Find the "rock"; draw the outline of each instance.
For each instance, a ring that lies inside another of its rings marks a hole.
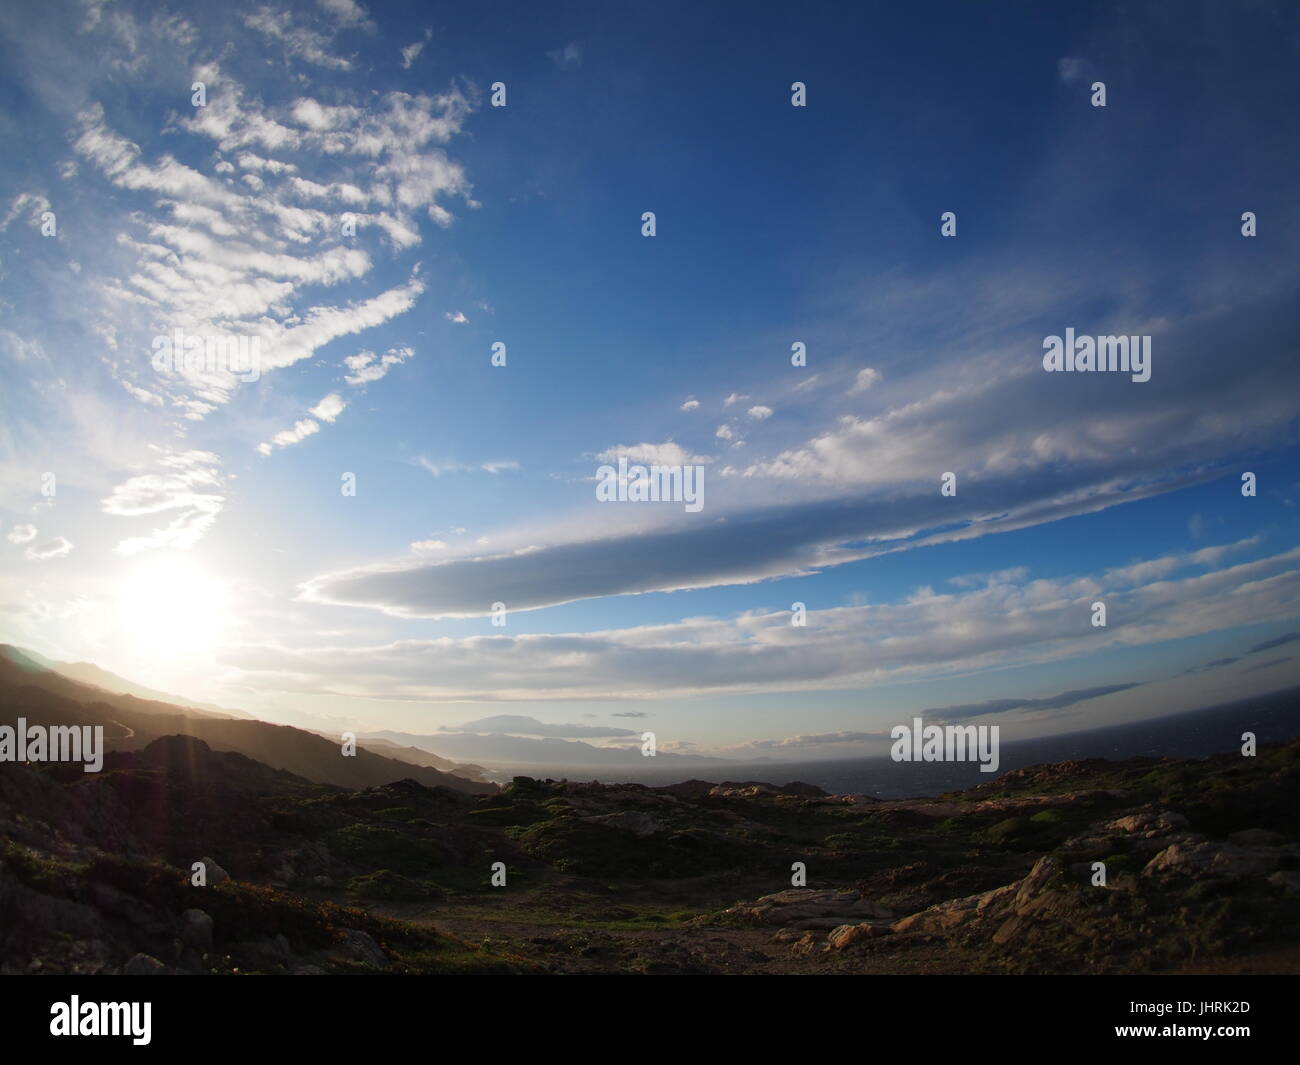
[[[1012,907],[1016,913],[1026,912],[1037,896],[1041,895],[1058,872],[1059,866],[1054,858],[1045,855],[1038,859],[1028,875],[1016,886]]]
[[[770,783],[749,781],[747,782],[724,782],[712,788],[708,794],[712,798],[752,798],[776,796],[778,789]]]
[[[1252,828],[1231,833],[1228,838],[1235,843],[1248,846],[1274,846],[1283,843],[1285,839],[1283,835],[1277,832],[1260,828]]]
[[[230,874],[219,865],[212,859],[208,857],[200,859],[206,870],[206,882],[207,886],[214,886],[230,879]]]
[[[1166,834],[1188,826],[1187,817],[1172,811],[1165,811],[1158,813],[1148,811],[1129,815],[1111,821],[1106,827],[1128,833],[1139,833],[1150,836]]]
[[[579,819],[583,822],[605,826],[620,831],[627,832],[638,838],[645,838],[666,831],[665,826],[659,821],[642,812],[634,811],[621,811],[623,812],[583,817]]]
[[[1300,872],[1290,871],[1276,871],[1266,879],[1269,883],[1282,888],[1287,894],[1300,894]]]
[[[788,927],[807,920],[834,918],[837,924],[847,923],[852,919],[870,919],[893,920],[895,915],[888,909],[851,891],[819,890],[794,888],[763,897],[751,903],[742,903],[727,909],[724,914],[752,924]]]
[[[390,964],[388,957],[372,937],[363,931],[352,929],[343,929],[344,937],[340,947],[341,953],[354,960],[376,967],[386,967]]]
[[[169,968],[156,958],[150,955],[142,953],[137,953],[129,959],[122,969],[124,975],[163,975],[169,972]]]
[[[806,933],[800,939],[793,943],[790,949],[792,954],[799,956],[804,956],[812,954],[817,951],[820,945],[817,936],[812,933]]]
[[[831,949],[842,950],[864,941],[889,935],[892,931],[891,927],[884,924],[868,922],[864,922],[856,925],[850,924],[841,925],[829,933],[827,946]]]
[[[1142,872],[1143,877],[1171,876],[1240,878],[1262,875],[1276,869],[1280,855],[1267,849],[1242,847],[1235,844],[1205,842],[1175,843],[1162,850],[1146,864]]]
[[[1015,938],[1032,923],[1024,917],[1013,915],[1003,922],[992,937],[992,943],[999,945],[1006,944]]]
[[[992,911],[1007,904],[1019,890],[1021,884],[1012,884],[981,893],[946,901],[898,920],[891,925],[891,930],[896,933],[917,932],[934,934],[948,932],[975,917],[988,915]]]
[[[181,917],[180,939],[183,947],[192,948],[202,953],[209,951],[213,943],[213,918],[201,909],[193,908],[184,911]]]
[[[332,886],[333,882],[330,876],[323,875],[318,875],[313,878],[313,882],[317,887],[328,888]]]

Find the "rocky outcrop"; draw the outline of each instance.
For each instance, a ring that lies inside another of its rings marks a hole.
[[[855,919],[893,920],[895,915],[888,909],[851,891],[820,890],[794,888],[759,898],[755,902],[738,904],[723,911],[723,917],[736,922],[750,925],[832,930]]]

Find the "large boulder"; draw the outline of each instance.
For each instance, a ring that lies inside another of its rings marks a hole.
[[[1277,868],[1281,857],[1276,851],[1257,847],[1246,847],[1235,844],[1201,841],[1174,843],[1162,850],[1149,861],[1142,871],[1144,877],[1178,876],[1199,878],[1210,877],[1242,878],[1265,875]]]

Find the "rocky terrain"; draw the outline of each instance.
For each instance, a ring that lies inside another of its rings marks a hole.
[[[796,784],[686,782],[666,787],[517,779],[499,793],[481,795],[405,780],[356,790],[307,780],[187,736],[157,738],[142,750],[112,753],[98,775],[73,766],[0,765],[0,971],[8,973],[485,972],[586,973],[1110,973],[1166,971],[1298,971],[1300,962],[1300,741],[1202,760],[1145,759],[1071,762],[1019,770],[973,789],[932,799],[884,801]],[[806,887],[791,886],[795,862],[806,867]],[[191,882],[196,861],[208,870],[205,887]],[[493,885],[493,863],[504,863],[506,884]],[[1105,863],[1105,885],[1094,884],[1096,862]]]

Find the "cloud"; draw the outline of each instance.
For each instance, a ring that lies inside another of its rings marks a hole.
[[[314,417],[332,424],[347,405],[338,393],[331,393],[326,396],[314,407],[307,412]]]
[[[594,458],[603,463],[615,464],[623,457],[631,464],[641,464],[651,466],[681,466],[706,464],[711,461],[710,457],[693,453],[671,441],[661,443],[644,443],[611,447],[597,453]]]
[[[842,730],[833,732],[792,736],[780,739],[757,739],[727,749],[732,751],[751,750],[786,750],[817,747],[839,744],[853,744],[885,739],[889,735],[885,732],[870,732]]]
[[[458,324],[464,324],[468,322],[467,317],[460,311],[453,312],[445,312],[444,317],[449,321]]]
[[[499,715],[465,723],[458,726],[443,726],[439,731],[482,734],[517,735],[547,738],[573,738],[624,737],[640,735],[632,730],[603,726],[572,724],[548,724],[531,717],[515,715]]]
[[[28,548],[24,553],[25,558],[35,561],[42,561],[64,557],[70,553],[74,546],[72,542],[61,536],[40,545]]]
[[[560,70],[575,68],[581,65],[582,59],[581,47],[576,42],[570,42],[561,49],[549,51],[547,55]]]
[[[733,392],[726,397],[723,402],[723,407],[729,407],[736,404],[752,398],[748,395],[740,394]]]
[[[29,542],[35,539],[38,534],[38,530],[35,526],[28,524],[15,525],[7,537],[8,541],[13,544],[21,544]]]
[[[1294,616],[1300,593],[1300,547],[1220,569],[1108,592],[1098,576],[1003,577],[947,594],[922,586],[900,601],[809,611],[805,627],[791,626],[789,611],[581,633],[404,640],[388,646],[297,649],[270,646],[244,647],[229,662],[259,675],[259,681],[293,690],[310,677],[316,689],[371,698],[447,699],[666,698],[709,691],[830,690],[1077,658],[1117,645],[1141,646]],[[454,561],[340,575],[330,583],[308,582],[303,598],[312,601],[376,606],[402,616],[427,616],[435,611],[409,611],[409,601],[435,587],[441,600],[440,616],[483,616],[497,599],[520,610],[500,572],[463,569]],[[946,708],[952,716],[1019,708],[1049,710],[1106,693],[1095,687],[995,707],[979,705]],[[1109,627],[1100,631],[1091,627],[1091,603],[1105,592]],[[570,577],[557,580],[555,598],[574,597]],[[606,566],[625,572],[627,554],[611,552]],[[519,564],[535,558],[535,552],[508,556]]]
[[[319,67],[346,71],[352,69],[353,64],[350,59],[333,55],[330,51],[331,37],[296,21],[293,15],[287,11],[275,11],[268,7],[262,7],[254,12],[245,14],[243,20],[245,25],[261,33],[269,39],[282,43],[289,55]]]
[[[431,30],[426,29],[423,38],[403,47],[401,51],[403,69],[409,69],[420,54],[431,37]]]
[[[1234,656],[1229,656],[1212,660],[1199,666],[1192,667],[1184,671],[1185,674],[1192,674],[1202,672],[1206,672],[1239,662],[1241,658]]]
[[[502,472],[519,470],[521,464],[516,460],[498,460],[482,462],[477,464],[449,463],[435,463],[423,456],[419,456],[415,463],[437,477],[447,473],[458,473],[479,471],[494,474]]]
[[[176,511],[180,512],[166,527],[154,529],[149,535],[132,537],[120,541],[115,548],[116,553],[127,555],[163,547],[186,549],[193,547],[213,525],[225,504],[224,480],[217,455],[201,450],[182,451],[164,451],[157,461],[164,471],[137,475],[115,486],[101,502],[103,513],[120,517],[136,517]]]
[[[850,394],[856,394],[868,390],[881,379],[881,374],[875,368],[863,368],[857,372],[854,382],[849,391]]]
[[[50,210],[50,201],[42,195],[28,192],[24,192],[16,196],[3,218],[0,218],[0,232],[4,232],[14,220],[20,217],[23,213],[27,214],[32,225],[39,228],[41,224],[41,214]]]
[[[757,421],[765,420],[773,415],[773,410],[769,407],[761,405],[757,405],[747,409],[747,415],[751,418]]]
[[[351,372],[344,378],[347,384],[354,386],[370,383],[382,379],[395,366],[400,365],[415,354],[409,346],[391,349],[377,360],[373,352],[365,351],[345,358],[344,363]]]
[[[1296,632],[1290,632],[1257,644],[1249,649],[1245,654],[1253,654],[1276,648],[1300,639],[1300,633]]]
[[[1057,60],[1058,77],[1063,84],[1071,85],[1080,81],[1084,78],[1087,65],[1087,61],[1078,57],[1063,57]]]
[[[365,8],[354,0],[318,0],[319,6],[332,16],[339,25],[344,27],[364,29],[373,31],[375,27],[368,17],[368,13]]]
[[[375,251],[408,249],[421,243],[421,218],[445,227],[454,219],[443,200],[455,196],[474,206],[465,172],[441,147],[459,133],[473,105],[456,87],[437,95],[390,92],[372,99],[327,103],[304,95],[273,107],[248,94],[240,83],[211,63],[194,67],[193,76],[208,86],[208,105],[177,116],[168,133],[190,135],[185,158],[202,157],[215,145],[215,161],[204,168],[165,154],[152,158],[112,128],[100,103],[81,110],[72,137],[74,150],[113,186],[132,196],[120,215],[118,245],[132,264],[118,276],[98,280],[89,312],[123,333],[120,348],[148,351],[152,334],[182,323],[190,334],[255,338],[260,345],[259,371],[264,376],[311,357],[326,343],[373,328],[411,310],[425,290],[416,267],[404,284],[322,298],[320,287],[358,286],[375,270]],[[145,404],[175,407],[188,420],[200,420],[235,396],[241,379],[223,369],[185,367],[144,381],[148,360],[114,368],[123,386]],[[263,10],[250,17],[273,32],[287,32],[292,16]],[[339,232],[344,212],[356,221],[355,237]],[[152,209],[142,209],[134,202],[142,195],[152,200]],[[355,13],[340,5],[340,16],[353,21]],[[297,171],[308,166],[311,180]]]
[[[947,722],[1014,711],[1024,712],[1067,708],[1081,702],[1139,687],[1142,682],[1131,682],[1067,691],[1050,697],[991,700],[980,703],[948,706],[921,711],[915,716]]]
[[[1270,660],[1249,667],[1239,672],[1244,675],[1272,668],[1285,663],[1291,661],[1294,656],[1287,656]]]
[[[687,412],[698,409],[700,405],[699,401],[692,398],[681,404],[680,411]]]
[[[258,444],[256,450],[264,456],[269,456],[275,448],[285,448],[298,443],[310,436],[319,432],[321,428],[320,421],[332,424],[348,404],[338,393],[330,393],[308,411],[309,417],[297,420],[291,428],[279,431],[269,441]]]

